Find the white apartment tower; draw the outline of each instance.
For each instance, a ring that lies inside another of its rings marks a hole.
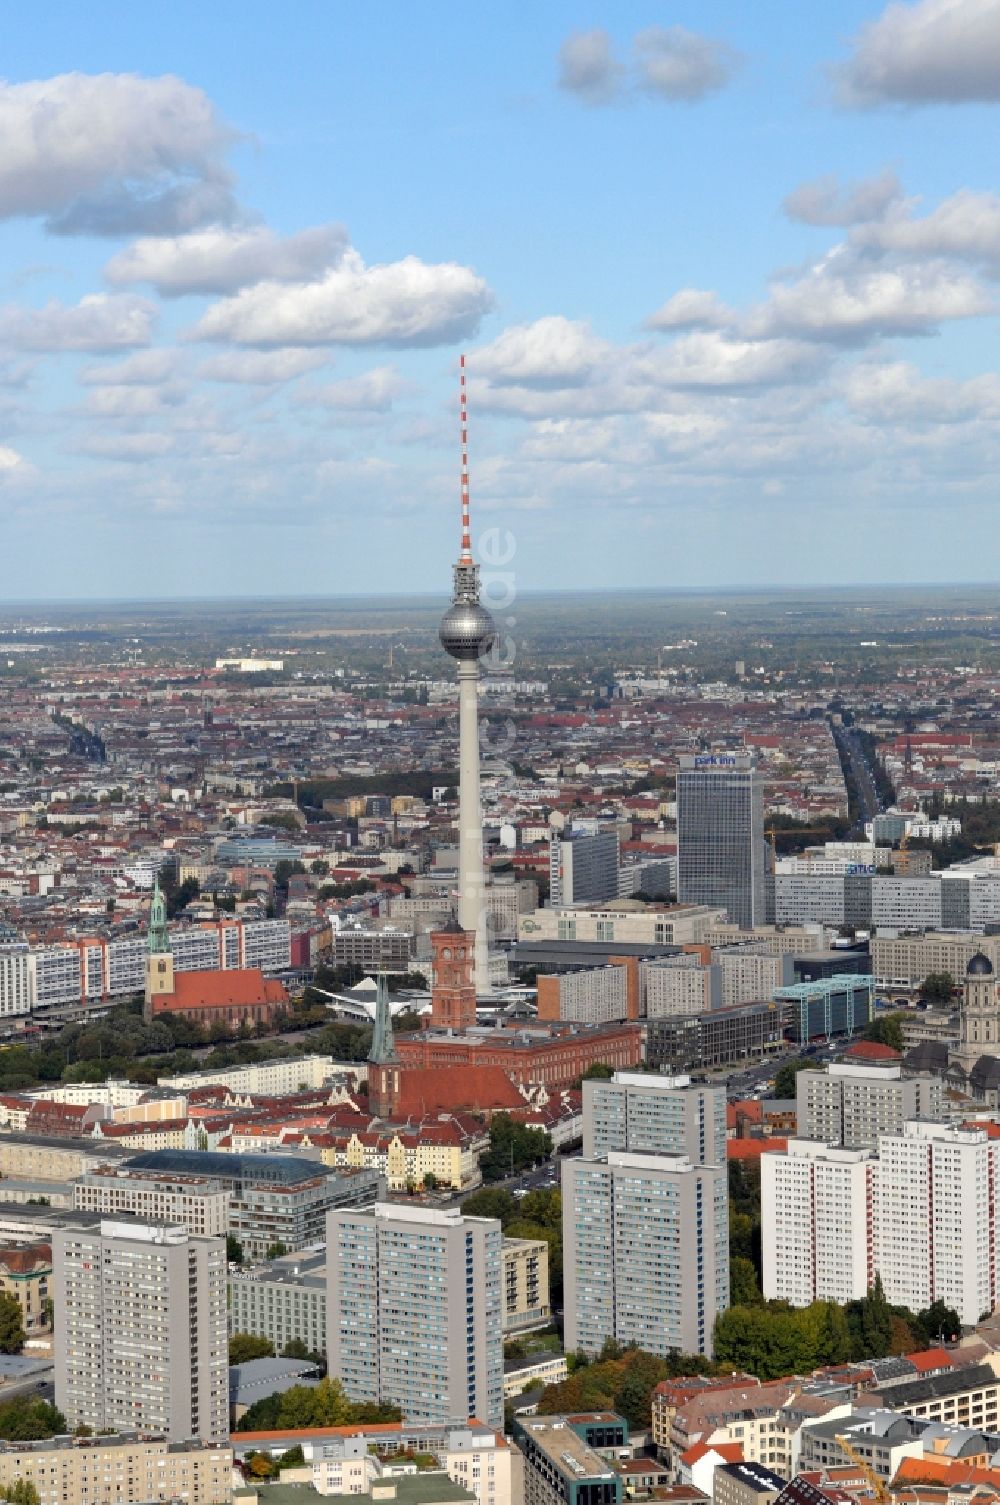
[[[761,1156],[762,1283],[765,1299],[784,1299],[794,1306],[805,1306],[818,1299],[844,1303],[863,1297],[874,1280],[874,1252],[872,1218],[873,1158],[863,1150],[835,1148],[807,1140],[790,1139],[785,1153],[766,1153]]]
[[[227,1261],[224,1238],[192,1236],[183,1227],[106,1220],[55,1229],[52,1240],[55,1323],[55,1400],[71,1429],[84,1424],[94,1431],[163,1433],[172,1441],[228,1439]]]
[[[327,1352],[330,1375],[340,1379],[349,1398],[395,1403],[408,1421],[441,1424],[476,1418],[499,1430],[503,1424],[503,1264],[501,1224],[496,1220],[464,1217],[459,1209],[436,1210],[379,1203],[365,1210],[334,1210],[327,1218]]]
[[[802,1306],[817,1298],[844,1302],[862,1295],[879,1272],[888,1301],[920,1312],[940,1299],[970,1326],[996,1307],[1000,1285],[1000,1235],[997,1200],[1000,1142],[987,1128],[911,1121],[899,1133],[880,1135],[877,1152],[840,1149],[802,1140],[790,1140],[786,1152],[770,1152],[761,1157],[764,1295]]]
[[[964,1324],[972,1325],[996,1306],[998,1257],[996,1172],[1000,1142],[990,1138],[986,1128],[950,1128],[941,1124],[907,1123],[903,1133],[880,1138],[876,1206],[876,1256],[888,1300],[920,1311],[939,1299],[956,1311]]]

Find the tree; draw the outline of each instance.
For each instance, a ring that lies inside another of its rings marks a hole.
[[[949,972],[930,972],[924,979],[920,989],[921,996],[928,1002],[944,1004],[948,1003],[954,995],[956,988],[955,980]]]
[[[865,1348],[864,1358],[880,1358],[888,1355],[892,1334],[890,1309],[884,1290],[880,1273],[876,1272],[873,1285],[861,1302],[860,1321],[861,1338]]]
[[[592,1062],[574,1084],[577,1088],[584,1080],[604,1080],[613,1078],[615,1068],[603,1062]]]
[[[65,1416],[54,1406],[42,1400],[28,1396],[18,1396],[5,1403],[0,1404],[0,1438],[13,1441],[43,1440],[67,1431]]]
[[[272,1260],[279,1258],[288,1252],[287,1247],[282,1240],[278,1240],[267,1247],[266,1254],[266,1260]]]
[[[904,1046],[902,1028],[903,1016],[898,1013],[886,1015],[882,1014],[872,1019],[863,1032],[863,1038],[888,1046],[902,1053]]]
[[[37,1489],[32,1481],[22,1478],[18,1478],[11,1484],[0,1488],[0,1499],[9,1502],[13,1505],[40,1505],[40,1497]]]
[[[227,1260],[233,1264],[242,1265],[244,1257],[242,1245],[237,1238],[233,1234],[229,1233],[226,1238],[227,1250]]]
[[[244,1333],[233,1333],[229,1340],[229,1361],[231,1365],[242,1364],[259,1358],[274,1357],[274,1347],[272,1341],[259,1335]]]
[[[499,1219],[502,1225],[508,1223],[518,1212],[517,1202],[509,1192],[500,1188],[484,1188],[465,1199],[462,1205],[463,1214],[469,1216]]]
[[[423,1178],[423,1184],[425,1189],[429,1191],[433,1191],[437,1189],[439,1182],[437,1176],[431,1171],[427,1171]]]
[[[944,1300],[938,1299],[930,1307],[919,1312],[916,1317],[916,1325],[921,1335],[928,1344],[938,1344],[942,1341],[953,1341],[961,1334],[961,1321],[956,1311],[945,1304]]]
[[[480,1158],[480,1168],[485,1181],[496,1181],[540,1162],[552,1153],[552,1138],[543,1130],[526,1126],[505,1113],[494,1115],[490,1125],[490,1147]]]
[[[800,1058],[784,1063],[776,1072],[773,1091],[775,1099],[794,1099],[796,1095],[796,1077],[798,1072],[811,1066],[809,1058]]]
[[[25,1339],[21,1308],[16,1298],[5,1292],[0,1292],[0,1352],[10,1354],[21,1353]]]
[[[744,1256],[735,1256],[730,1260],[730,1300],[733,1305],[741,1306],[756,1305],[762,1300],[756,1269],[752,1261]]]

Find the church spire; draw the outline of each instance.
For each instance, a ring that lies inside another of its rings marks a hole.
[[[395,1049],[386,974],[380,971],[377,978],[377,994],[372,1043],[368,1058],[370,1063],[379,1065],[397,1062],[398,1058]]]
[[[153,955],[169,953],[171,949],[167,924],[166,904],[159,883],[158,874],[154,882],[154,890],[150,910],[147,944],[149,954]]]

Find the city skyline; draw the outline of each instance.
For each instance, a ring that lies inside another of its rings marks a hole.
[[[1000,211],[988,149],[1000,55],[1000,12],[993,0],[848,1],[794,28],[789,7],[621,5],[594,13],[561,1],[527,17],[499,4],[462,29],[443,8],[340,17],[304,2],[297,26],[281,28],[262,5],[140,13],[113,0],[89,21],[56,4],[44,37],[13,27],[0,105],[10,152],[0,183],[5,252],[0,260],[0,463],[10,568],[23,600],[221,597],[446,591],[459,468],[454,443],[454,382],[460,348],[469,354],[473,502],[479,526],[512,530],[518,589],[762,585],[991,580],[1000,575],[991,525],[1000,400],[991,347]],[[957,547],[928,555],[925,537],[944,512]]]

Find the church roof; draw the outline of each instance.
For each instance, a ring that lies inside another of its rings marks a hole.
[[[988,976],[993,974],[994,970],[992,962],[981,952],[976,952],[971,958],[967,968],[967,976]]]
[[[265,978],[260,968],[179,972],[174,974],[174,991],[172,995],[159,995],[155,1001],[155,1013],[199,1008],[224,1008],[233,1006],[278,1005],[286,1003],[288,998],[287,991],[279,980]]]

